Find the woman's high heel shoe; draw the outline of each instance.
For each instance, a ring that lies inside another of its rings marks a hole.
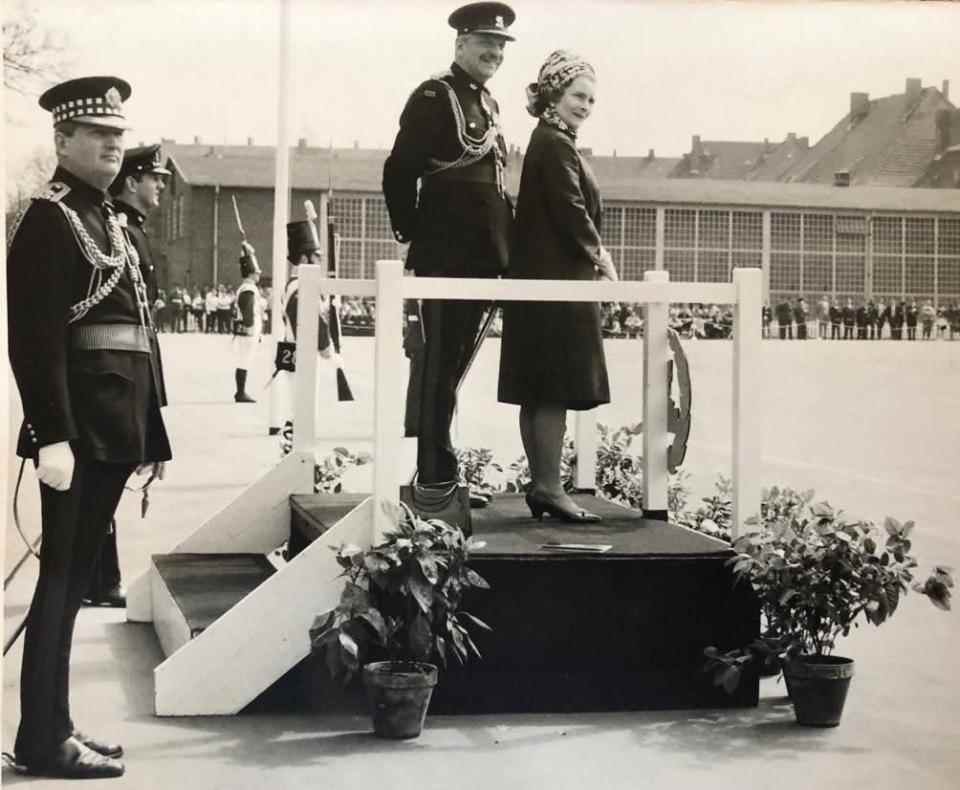
[[[533,517],[542,521],[544,515],[549,515],[569,523],[594,523],[602,520],[600,516],[581,508],[577,509],[567,509],[549,500],[539,497],[532,492],[527,492],[525,499]]]

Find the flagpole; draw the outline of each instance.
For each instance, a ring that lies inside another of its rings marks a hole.
[[[282,326],[283,296],[286,288],[288,273],[288,266],[286,258],[286,226],[290,213],[290,195],[289,94],[292,81],[290,73],[290,0],[280,0],[280,27],[278,61],[277,106],[277,139],[275,153],[275,170],[272,265],[271,332],[271,347],[282,339]],[[277,387],[270,387],[270,434],[277,433],[282,427],[280,423],[282,406]]]

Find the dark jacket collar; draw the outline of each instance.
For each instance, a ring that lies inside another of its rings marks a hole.
[[[58,166],[55,171],[52,178],[53,181],[59,181],[70,187],[72,192],[76,193],[88,202],[98,206],[110,202],[109,198],[106,192],[89,184],[62,166]]]
[[[485,86],[473,78],[455,62],[451,66],[451,71],[456,82],[466,88],[480,92],[486,90]]]
[[[143,226],[145,222],[146,216],[133,206],[118,198],[114,201],[117,210],[127,215],[128,219],[133,222],[139,227]]]

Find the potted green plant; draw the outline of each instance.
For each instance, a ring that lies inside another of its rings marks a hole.
[[[330,674],[346,683],[361,670],[371,705],[375,735],[390,738],[410,738],[419,736],[439,673],[434,658],[445,667],[450,654],[461,663],[481,654],[466,625],[490,631],[489,625],[460,608],[464,593],[473,588],[489,589],[487,582],[468,565],[471,550],[482,545],[462,533],[460,529],[439,520],[424,521],[402,504],[396,512],[396,525],[381,542],[365,550],[351,544],[334,548],[346,582],[336,609],[318,616],[310,633],[313,650],[323,654]]]
[[[911,553],[913,522],[902,523],[888,516],[881,531],[871,522],[847,520],[842,513],[824,502],[812,505],[813,491],[806,494],[774,489],[764,497],[761,519],[764,529],[746,534],[733,543],[736,554],[731,560],[737,579],[750,582],[759,599],[766,626],[763,636],[745,647],[723,653],[715,647],[706,649],[707,668],[715,673],[715,682],[729,690],[735,688],[744,669],[775,657],[783,671],[798,723],[816,726],[837,726],[854,669],[854,660],[833,654],[838,639],[865,622],[879,627],[896,612],[902,595],[912,589],[927,596],[936,607],[949,611],[953,579],[948,568],[937,566],[923,584],[913,581],[917,561]]]

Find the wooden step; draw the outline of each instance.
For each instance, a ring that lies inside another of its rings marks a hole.
[[[155,570],[152,588],[156,630],[165,655],[169,656],[187,642],[197,636],[270,577],[276,570],[265,555],[250,553],[213,554],[183,554],[154,555],[152,559]]]

